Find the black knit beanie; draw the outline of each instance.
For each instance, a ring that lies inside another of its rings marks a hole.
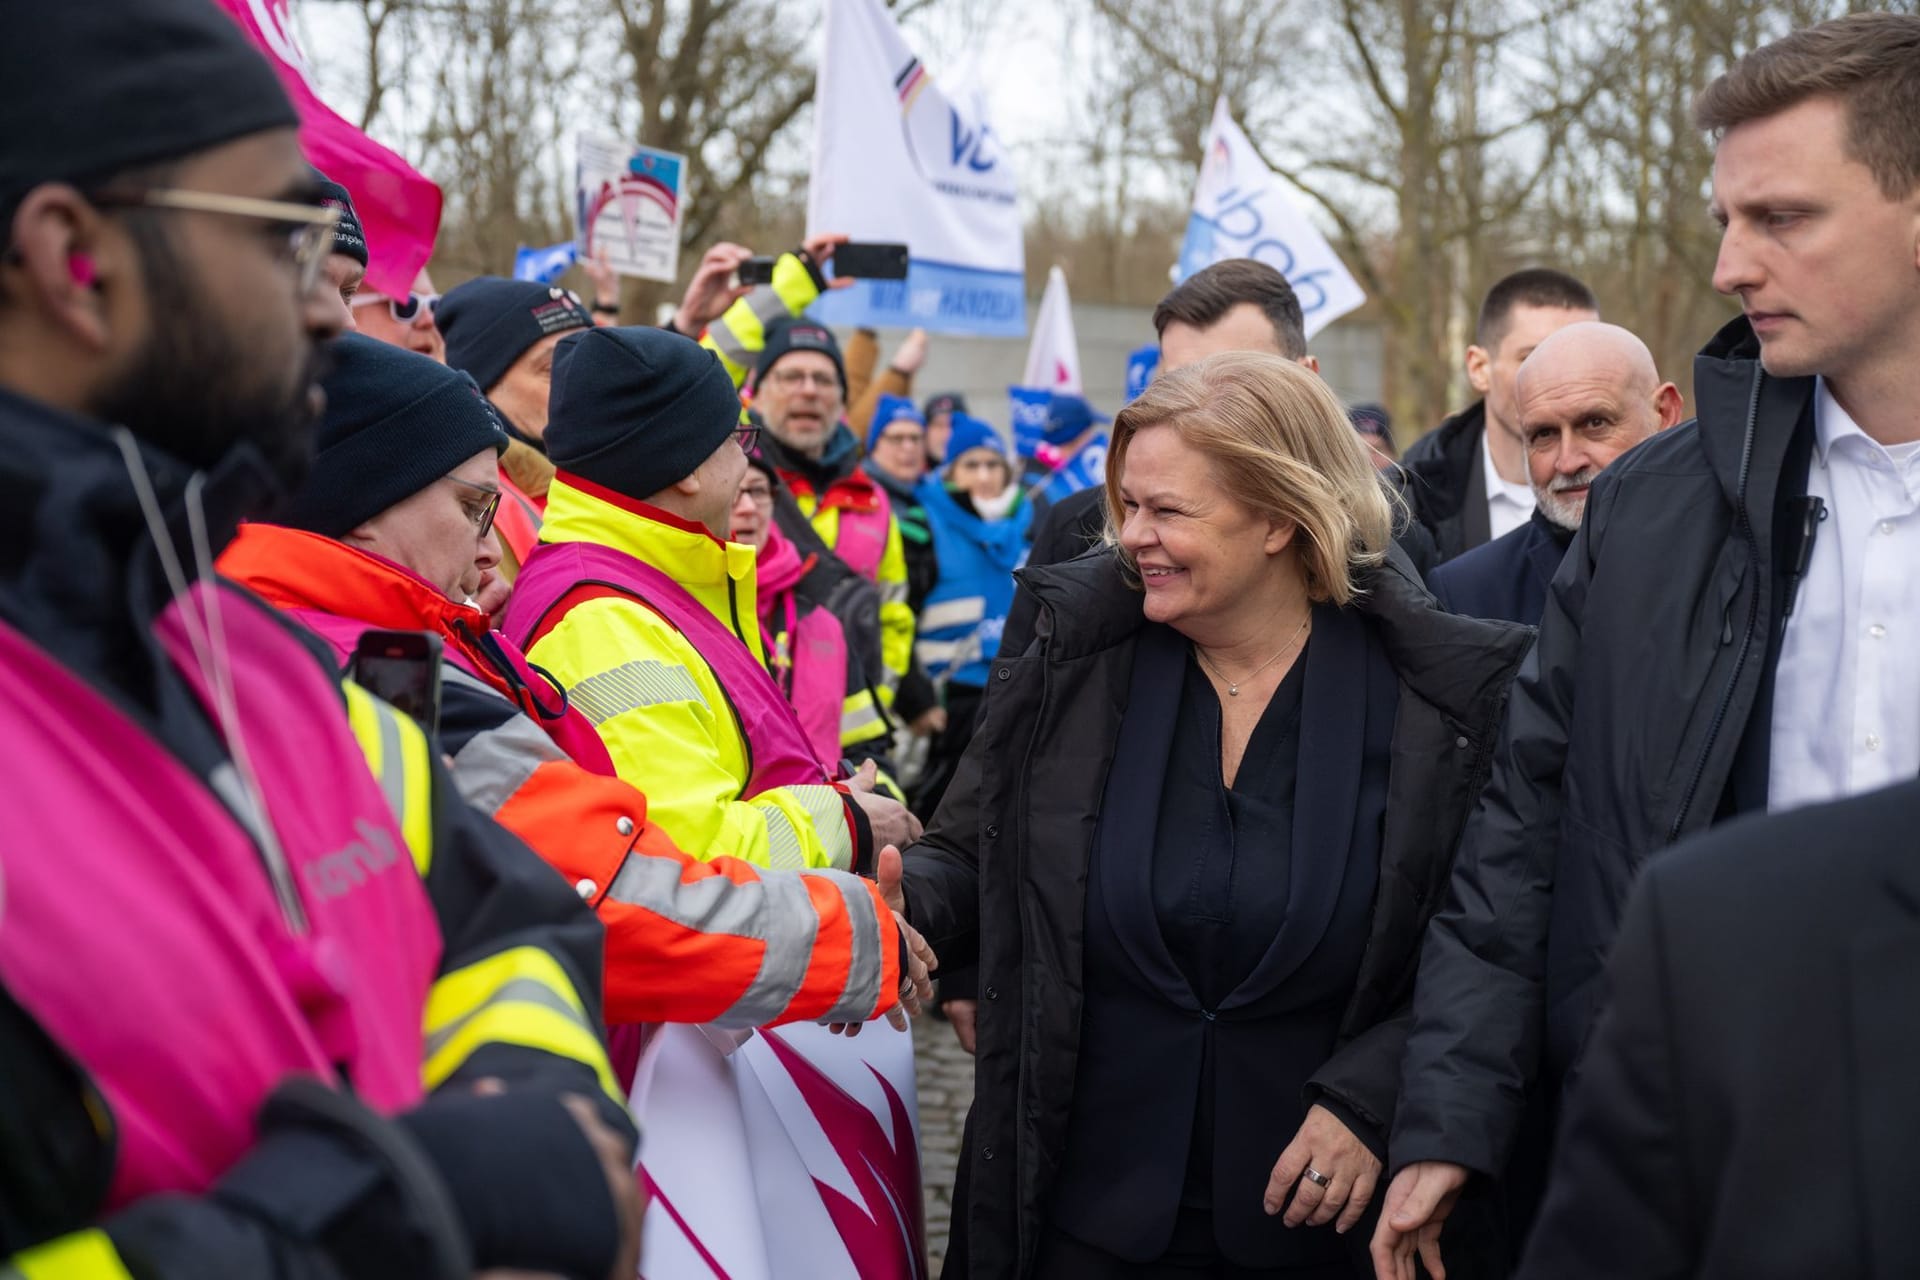
[[[556,349],[546,437],[548,456],[557,468],[634,499],[645,500],[692,474],[740,425],[742,411],[737,389],[714,353],[687,338],[661,329],[642,327],[598,327],[567,338]]]
[[[571,292],[539,283],[483,275],[451,289],[435,306],[435,322],[445,342],[448,364],[470,374],[483,390],[490,391],[526,350],[552,334],[593,327],[591,312]]]
[[[328,401],[318,440],[318,455],[304,485],[268,518],[277,523],[337,538],[428,486],[483,450],[504,451],[508,440],[496,414],[471,377],[431,359],[358,334],[347,333],[333,344],[331,369],[321,383]]]
[[[760,386],[769,372],[779,360],[795,351],[815,351],[827,356],[834,363],[844,393],[847,383],[843,357],[836,339],[826,327],[805,317],[779,320],[765,330],[765,345],[755,366],[754,387]]]
[[[315,176],[319,183],[322,206],[335,208],[339,215],[331,248],[332,252],[343,254],[355,260],[364,268],[369,264],[369,250],[362,226],[354,209],[350,194],[344,186],[334,182],[315,169]]]
[[[126,170],[188,156],[254,133],[298,126],[299,120],[271,65],[249,42],[236,22],[208,0],[88,0],[10,7],[4,39],[0,39],[0,120],[5,120],[6,144],[0,148],[0,218],[8,218],[21,198],[37,185],[61,180],[84,188]]]

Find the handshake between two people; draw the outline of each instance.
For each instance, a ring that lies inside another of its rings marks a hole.
[[[887,1012],[886,1019],[898,1031],[906,1031],[909,1017],[920,1013],[933,998],[932,976],[939,966],[938,958],[924,938],[906,919],[903,888],[903,860],[897,844],[889,842],[881,850],[876,863],[876,881],[906,944],[907,965],[902,975],[898,1004]],[[850,1037],[858,1035],[866,1023],[833,1023],[829,1030]],[[907,819],[915,829],[914,838],[918,836],[919,823],[907,814]]]

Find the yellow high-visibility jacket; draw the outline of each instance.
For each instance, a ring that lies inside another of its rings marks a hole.
[[[568,687],[575,706],[594,722],[621,778],[647,793],[650,815],[684,850],[720,850],[767,867],[857,869],[870,865],[874,850],[858,807],[841,788],[829,784],[782,787],[746,795],[753,769],[750,749],[717,676],[690,641],[660,615],[631,597],[611,592],[578,601],[525,645],[529,659]],[[751,546],[717,541],[709,532],[642,503],[602,499],[572,485],[563,472],[551,488],[542,539],[548,543],[582,542],[603,545],[643,560],[671,577],[741,639],[764,668],[765,656],[757,619],[755,554]]]

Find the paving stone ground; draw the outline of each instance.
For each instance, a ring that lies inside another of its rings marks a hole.
[[[951,1204],[950,1199],[965,1119],[974,1091],[974,1060],[959,1045],[950,1024],[923,1015],[914,1027],[925,1212],[932,1275],[938,1277],[948,1242]]]

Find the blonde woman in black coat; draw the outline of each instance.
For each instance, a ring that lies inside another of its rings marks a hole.
[[[1279,357],[1234,352],[1165,375],[1117,418],[1107,471],[1111,546],[1023,576],[1041,606],[1035,644],[993,664],[981,728],[924,840],[906,854],[909,916],[950,964],[979,959],[978,1084],[956,1191],[948,1276],[1129,1278],[1234,1275],[1312,1280],[1358,1274],[1391,1115],[1420,936],[1447,879],[1453,844],[1485,776],[1508,684],[1528,645],[1528,630],[1441,614],[1390,540],[1393,511],[1338,400],[1317,376]]]

